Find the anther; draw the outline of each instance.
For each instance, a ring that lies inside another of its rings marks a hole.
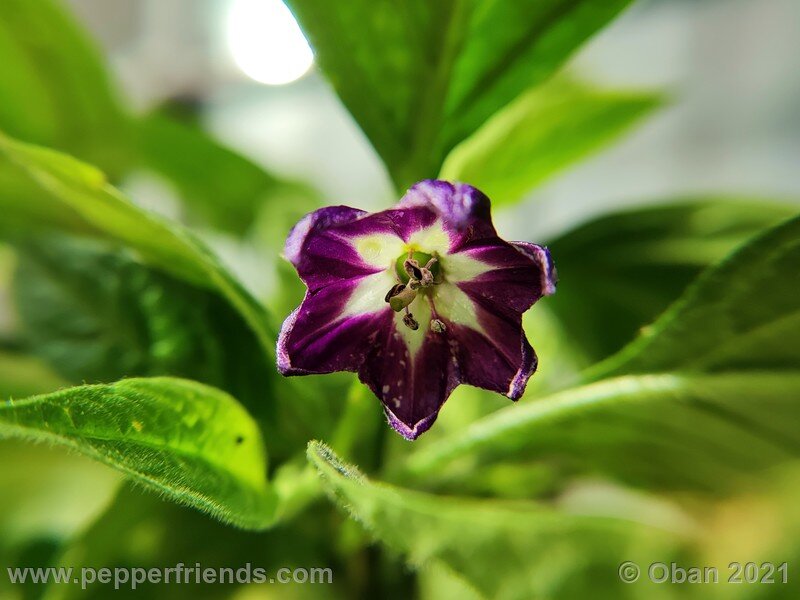
[[[413,330],[417,330],[419,327],[419,323],[415,319],[411,313],[406,313],[403,317],[403,323],[408,327]]]
[[[417,295],[417,291],[407,286],[402,286],[403,288],[393,295],[387,294],[387,301],[395,312],[398,312],[405,308],[413,302]],[[391,291],[395,291],[399,286],[394,286]]]
[[[387,293],[385,297],[385,302],[390,302],[391,298],[399,294],[404,290],[406,286],[402,283],[398,283],[391,288]]]
[[[430,324],[431,326],[431,330],[436,333],[442,333],[446,331],[446,326],[444,322],[439,319],[433,319]]]
[[[411,258],[405,260],[403,266],[405,271],[409,277],[410,280],[415,280],[420,281],[423,277],[422,269],[420,268],[419,263],[415,260]]]

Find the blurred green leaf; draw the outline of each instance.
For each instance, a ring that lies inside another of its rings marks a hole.
[[[714,267],[704,272],[679,299],[654,323],[646,328],[638,338],[619,353],[596,367],[586,376],[590,379],[625,374],[667,371],[714,372],[767,370],[795,372],[800,369],[800,302],[797,297],[800,283],[800,216],[773,228],[741,248]]]
[[[256,423],[234,399],[221,391],[190,381],[166,378],[127,379],[113,384],[81,386],[50,394],[0,404],[0,436],[27,439],[63,445],[111,466],[129,476],[135,481],[176,501],[204,511],[225,522],[251,529],[265,528],[273,519],[276,500],[266,480],[266,451]]]
[[[179,362],[187,352],[186,343],[178,345],[176,337],[191,335],[184,324],[203,322],[191,319],[182,322],[169,308],[175,308],[182,299],[178,296],[163,298],[165,290],[155,277],[149,278],[147,270],[120,253],[102,252],[98,243],[86,243],[61,236],[20,244],[19,263],[13,287],[17,310],[22,320],[25,337],[32,349],[69,380],[88,383],[109,382],[128,376],[159,374],[158,359]],[[192,301],[190,308],[202,308]]]
[[[33,445],[15,440],[0,440],[0,488],[3,492],[0,496],[0,564],[4,567],[46,567],[52,564],[63,544],[92,522],[112,501],[121,481],[120,475],[87,458],[38,445]],[[18,598],[39,598],[43,589],[41,584],[13,585],[4,575],[0,580],[0,598],[11,600]]]
[[[261,532],[242,531],[224,525],[201,514],[126,485],[121,490],[106,512],[73,538],[57,559],[59,565],[78,569],[86,567],[97,569],[138,566],[146,569],[172,567],[182,562],[186,567],[227,568],[236,571],[250,565],[250,569],[263,568],[273,578],[279,568],[334,568],[334,585],[256,585],[263,595],[265,588],[278,589],[277,598],[347,598],[346,572],[331,556],[333,540],[322,532],[328,532],[331,515],[329,510],[308,511],[301,518]],[[118,591],[98,581],[84,589],[74,585],[50,585],[43,596],[44,600],[105,600],[110,597],[179,600],[225,600],[242,597],[240,586],[190,582],[179,584],[143,583],[134,590],[123,584]]]
[[[555,78],[521,96],[491,118],[474,134],[459,145],[447,156],[440,175],[443,179],[468,182],[481,190],[491,198],[494,206],[501,206],[518,202],[537,185],[623,133],[645,115],[660,105],[660,97],[653,94],[600,90]]]
[[[617,566],[625,558],[646,556],[654,547],[665,557],[678,535],[623,519],[558,512],[543,505],[435,496],[369,481],[352,466],[344,464],[324,445],[312,441],[308,451],[309,460],[318,468],[326,488],[341,507],[345,509],[378,540],[405,556],[413,567],[434,567],[442,563],[459,574],[487,598],[536,598],[565,597],[620,598],[631,597],[617,576]]]
[[[0,128],[19,138],[71,152],[90,162],[98,164],[116,176],[128,160],[130,136],[127,119],[116,97],[99,53],[70,15],[62,9],[61,3],[50,0],[4,0],[0,5],[0,99]]]
[[[121,479],[118,474],[86,458],[38,445],[33,445],[14,440],[0,440],[0,455],[3,467],[0,476],[3,493],[0,497],[0,555],[24,543],[39,539],[50,539],[61,541],[76,533],[104,510],[113,499]]]
[[[485,598],[465,580],[445,565],[439,563],[418,572],[418,600],[437,600],[441,598],[458,598],[462,600],[481,600]]]
[[[247,404],[258,405],[268,393],[268,381],[257,343],[242,320],[214,294],[151,270],[132,259],[129,254],[114,250],[102,242],[51,235],[20,244],[19,265],[14,284],[14,294],[29,345],[66,377],[77,382],[111,382],[123,377],[169,375],[190,378],[224,389]]]
[[[323,3],[312,0],[288,0],[290,6],[314,48],[318,62],[386,164],[397,187],[402,190],[419,179],[436,176],[447,152],[478,129],[487,119],[527,89],[546,80],[580,44],[611,20],[630,0],[595,2],[588,0],[524,0],[516,2],[498,2],[487,0],[465,0],[392,2],[388,0],[376,2]]]
[[[20,167],[7,161],[0,154],[0,209],[4,215],[0,223],[0,234],[4,241],[23,238],[33,232],[55,228],[61,228],[76,232],[87,232],[91,230],[74,211],[68,207],[51,202],[41,201],[40,196],[47,194]]]
[[[187,124],[160,112],[137,118],[130,116],[120,102],[104,60],[91,38],[57,0],[6,0],[0,6],[0,118],[0,129],[19,139],[64,151],[101,168],[115,180],[143,164],[164,176],[177,188],[190,210],[190,217],[200,216],[213,226],[238,234],[248,229],[263,203],[283,203],[314,196],[314,192],[299,184],[275,177],[254,163],[216,142],[199,127]],[[0,189],[3,194],[24,192],[23,198],[31,194],[15,182],[13,186],[0,173]]]
[[[217,142],[195,125],[184,123],[164,112],[157,112],[146,116],[136,124],[140,134],[143,163],[168,179],[176,186],[185,202],[208,222],[220,229],[241,235],[250,229],[265,205],[272,211],[290,210],[298,205],[307,207],[306,213],[317,206],[316,193],[308,187],[276,177],[254,163]],[[284,237],[289,228],[281,232]]]
[[[503,409],[472,424],[457,435],[447,437],[409,457],[405,476],[419,478],[471,479],[486,468],[496,468],[504,461],[529,465],[538,460],[562,477],[594,473],[616,478],[630,484],[656,489],[693,489],[708,492],[725,492],[747,483],[748,477],[800,455],[800,438],[792,428],[800,413],[796,400],[800,395],[800,375],[794,374],[757,372],[708,375],[657,374],[613,378],[560,392],[536,401]]]
[[[187,230],[136,207],[117,190],[108,184],[100,171],[71,157],[51,150],[17,142],[0,134],[0,150],[11,160],[25,168],[41,187],[41,193],[33,198],[27,198],[24,202],[41,204],[43,212],[52,206],[55,211],[66,208],[96,234],[123,243],[138,251],[146,262],[192,284],[216,291],[228,300],[243,316],[255,333],[267,358],[274,356],[275,333],[270,327],[263,308],[233,277],[201,242]],[[0,205],[10,200],[12,213],[14,200],[0,195]]]
[[[591,362],[607,357],[633,338],[640,327],[649,324],[674,301],[702,269],[720,260],[749,238],[793,215],[796,209],[790,205],[758,200],[710,199],[628,210],[596,219],[565,233],[548,244],[557,265],[560,280],[557,294],[547,300],[544,307],[555,315],[569,338]],[[538,308],[531,312],[535,321]]]
[[[168,276],[136,261],[131,254],[106,241],[47,234],[17,242],[21,254],[13,289],[20,318],[19,337],[26,350],[48,361],[51,366],[72,384],[110,382],[126,377],[167,375],[192,379],[224,390],[239,400],[257,420],[270,444],[271,455],[278,461],[297,455],[310,437],[328,434],[337,413],[338,390],[330,382],[323,388],[311,381],[276,379],[274,365],[266,363],[257,338],[239,313],[219,295]],[[50,391],[56,387],[34,389],[31,393]]]
[[[770,467],[800,457],[800,431],[796,426],[800,411],[800,323],[797,298],[800,257],[800,219],[795,219],[770,230],[706,272],[687,290],[683,297],[634,343],[590,372],[586,379],[599,381],[520,406],[503,409],[410,457],[406,475],[431,477],[448,467],[466,477],[486,462],[543,460],[564,474],[596,472],[648,487],[728,491]]]
[[[0,397],[22,397],[49,392],[64,386],[65,382],[59,377],[45,364],[37,358],[16,352],[0,351]]]

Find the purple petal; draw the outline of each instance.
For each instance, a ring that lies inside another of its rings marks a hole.
[[[449,339],[442,335],[427,331],[424,342],[413,359],[402,337],[395,328],[392,318],[381,331],[359,372],[359,378],[372,389],[381,401],[390,424],[395,430],[412,441],[431,427],[445,401],[460,382],[458,368]]]
[[[554,262],[548,248],[528,242],[520,241],[515,242],[509,242],[512,246],[538,264],[541,272],[541,276],[540,287],[542,291],[542,295],[551,295],[555,293],[558,281],[558,277]]]
[[[285,245],[284,255],[296,268],[300,277],[312,292],[329,284],[374,273],[381,269],[364,262],[352,243],[355,238],[374,233],[388,234],[407,241],[411,234],[432,224],[436,219],[436,214],[428,207],[393,209],[372,214],[344,206],[321,208],[305,217],[291,230]]]
[[[376,268],[365,264],[349,242],[335,234],[336,230],[348,224],[370,218],[366,212],[344,206],[336,206],[323,208],[311,213],[302,219],[291,231],[285,244],[284,255],[296,268],[311,293],[329,284],[374,273]]]
[[[285,243],[284,255],[293,265],[297,266],[302,263],[302,255],[306,241],[310,234],[324,231],[334,226],[352,222],[368,214],[364,211],[344,206],[332,206],[318,209],[302,218],[291,230]]]
[[[428,330],[420,348],[412,358],[391,317],[378,327],[381,333],[375,337],[359,373],[360,380],[367,384],[381,401],[391,426],[407,439],[415,439],[431,427],[445,401],[459,384],[465,383],[503,394],[514,400],[520,398],[530,377],[536,369],[537,359],[522,330],[520,317],[508,318],[478,306],[477,311],[480,325],[484,332],[492,332],[490,337],[469,327],[445,320],[446,332],[438,333]]]
[[[448,327],[448,332],[463,350],[459,357],[463,382],[474,386],[499,392],[514,400],[521,398],[529,379],[538,366],[537,358],[522,329],[522,314],[544,295],[554,294],[556,282],[555,269],[547,249],[527,242],[508,243],[497,238],[471,245],[460,252],[493,267],[472,280],[457,283],[458,287],[474,302],[481,331],[461,326]]]
[[[384,321],[393,314],[388,307],[384,311],[353,316],[341,316],[344,307],[356,284],[352,281],[343,281],[308,293],[300,306],[284,321],[277,344],[278,370],[285,375],[299,375],[340,371],[357,371],[374,342],[376,333],[385,327]]]
[[[488,304],[495,313],[518,316],[527,310],[541,297],[555,292],[555,269],[547,249],[527,242],[508,243],[498,238],[486,240],[480,245],[472,245],[458,252],[493,267],[470,281],[458,283],[459,287],[473,298]]]
[[[466,326],[447,323],[447,335],[451,338],[453,347],[458,348],[457,359],[460,369],[460,378],[463,383],[500,393],[513,400],[519,399],[524,392],[527,382],[537,368],[537,358],[522,329],[520,316],[511,317],[498,314],[480,305],[477,309],[478,319],[483,333]]]
[[[467,244],[488,238],[495,238],[497,234],[491,221],[490,208],[490,201],[484,194],[475,188],[466,184],[449,182],[440,180],[424,180],[412,186],[398,204],[396,208],[426,207],[431,210],[441,219],[451,239],[450,251],[454,252]]]

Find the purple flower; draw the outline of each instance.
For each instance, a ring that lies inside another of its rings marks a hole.
[[[380,398],[390,423],[403,437],[414,439],[431,427],[448,396],[461,382],[501,393],[513,400],[520,398],[538,360],[522,329],[521,315],[544,295],[555,292],[556,274],[548,249],[528,242],[506,242],[498,237],[491,221],[489,198],[471,186],[428,179],[413,186],[394,208],[373,214],[344,206],[326,207],[307,215],[289,233],[284,253],[308,288],[304,301],[284,322],[278,341],[278,369],[284,376],[353,371]]]

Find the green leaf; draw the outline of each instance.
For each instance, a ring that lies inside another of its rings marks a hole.
[[[65,211],[74,219],[78,219],[84,228],[98,235],[124,244],[137,251],[147,263],[191,284],[218,292],[241,314],[255,333],[266,356],[273,357],[276,335],[270,326],[263,308],[231,275],[202,243],[186,229],[162,219],[137,207],[106,182],[104,175],[97,169],[61,153],[15,141],[0,134],[0,149],[9,159],[22,166],[41,187],[42,192],[34,197],[18,198],[0,196],[0,207],[9,202],[12,213],[19,202],[39,205],[40,212]],[[62,224],[65,229],[70,227],[71,221],[66,218]]]
[[[641,559],[657,547],[662,557],[669,556],[670,545],[680,538],[653,525],[636,524],[633,511],[630,520],[605,516],[559,512],[544,505],[435,496],[370,481],[351,466],[343,463],[324,445],[313,441],[308,448],[308,459],[318,468],[328,493],[378,540],[403,556],[416,568],[435,567],[442,563],[469,582],[486,598],[620,597],[625,590],[617,575],[617,567],[622,560]],[[594,591],[605,590],[608,596],[598,596]]]
[[[800,374],[754,372],[714,375],[656,374],[613,378],[574,388],[528,403],[503,409],[409,457],[404,474],[406,478],[446,479],[459,481],[491,465],[539,462],[555,476],[568,477],[589,473],[612,477],[633,485],[656,489],[692,489],[707,492],[726,492],[746,483],[748,476],[800,456],[800,437],[793,426],[800,415],[796,400],[800,394]]]
[[[49,234],[20,243],[19,264],[13,289],[26,340],[35,352],[44,358],[65,377],[76,382],[110,382],[124,377],[166,375],[190,378],[224,389],[247,404],[259,405],[268,392],[268,377],[255,339],[239,316],[215,294],[154,271],[137,262],[127,253],[111,248],[105,243]]]
[[[129,135],[127,118],[119,104],[99,53],[80,28],[58,2],[50,0],[4,0],[0,6],[0,98],[0,128],[19,138],[71,152],[116,174],[127,161]]]
[[[43,239],[29,240],[19,245],[19,262],[13,288],[16,308],[22,322],[25,339],[32,349],[68,379],[74,382],[110,382],[129,376],[179,373],[149,373],[151,358],[155,363],[158,339],[151,340],[151,330],[157,326],[156,335],[177,337],[183,330],[182,323],[158,307],[167,301],[174,307],[182,298],[170,295],[164,298],[164,286],[158,286],[146,269],[121,253],[102,252],[102,244],[57,236]],[[164,339],[169,352],[159,352],[174,361],[183,348]]]
[[[557,294],[547,300],[545,308],[554,313],[568,337],[591,362],[607,357],[632,339],[640,328],[650,323],[669,306],[704,268],[720,260],[749,238],[791,216],[795,209],[790,205],[761,200],[709,198],[630,210],[604,216],[579,226],[548,243],[557,266],[560,279]],[[537,321],[538,307],[531,312],[533,322]]]
[[[645,115],[660,105],[660,97],[653,94],[600,90],[556,78],[520,96],[504,109],[496,114],[475,133],[459,145],[447,156],[440,175],[443,179],[468,182],[487,194],[495,207],[516,203],[535,187],[547,179],[623,133]]]
[[[639,338],[587,375],[592,379],[613,375],[673,370],[684,371],[706,371],[800,370],[800,303],[797,298],[800,280],[800,216],[768,231],[701,275],[678,301],[654,323],[646,328]]]
[[[334,536],[321,534],[330,531],[332,511],[316,509],[305,513],[301,518],[263,532],[247,532],[231,528],[198,513],[125,485],[103,515],[73,538],[58,558],[56,566],[73,567],[77,573],[83,568],[99,569],[136,566],[147,569],[178,565],[231,568],[236,571],[250,565],[252,570],[262,568],[273,578],[281,567],[333,568],[334,585],[282,585],[278,597],[285,598],[287,590],[291,600],[339,598],[347,598],[346,574],[333,555]],[[115,591],[112,583],[104,584],[99,580],[85,589],[78,585],[49,585],[43,596],[43,600],[104,600],[110,597],[141,597],[170,600],[226,600],[252,594],[244,586],[212,585],[192,579],[179,585],[143,582],[133,591],[128,584]],[[252,584],[261,593],[266,585]],[[306,463],[307,469],[317,472]]]
[[[65,446],[113,467],[147,488],[163,494],[173,500],[208,513],[225,522],[251,529],[265,528],[273,519],[276,500],[266,480],[266,451],[256,423],[234,399],[221,391],[190,381],[166,378],[124,380],[113,384],[80,386],[54,393],[0,404],[0,436],[47,442]]]
[[[141,140],[141,150],[144,164],[170,180],[177,188],[186,204],[215,227],[240,235],[249,230],[264,206],[278,210],[287,210],[291,207],[305,207],[305,213],[316,208],[316,194],[308,188],[297,183],[277,178],[259,166],[215,141],[197,125],[184,123],[164,112],[157,112],[146,116],[137,124]],[[288,229],[281,232],[283,238]]]
[[[498,2],[487,0],[463,0],[394,2],[387,0],[372,2],[327,3],[310,0],[287,1],[315,50],[317,60],[343,101],[383,159],[399,190],[425,177],[435,177],[448,151],[475,132],[487,119],[533,85],[539,84],[553,74],[579,45],[610,21],[630,0],[595,2],[588,0],[523,0],[516,2]]]
[[[726,492],[762,474],[765,469],[800,457],[800,430],[795,426],[800,415],[800,322],[797,298],[800,257],[800,219],[795,219],[770,230],[706,272],[636,342],[590,372],[586,379],[598,381],[519,406],[503,409],[409,458],[406,477],[465,477],[489,463],[538,460],[563,476],[592,472],[653,488]]]

